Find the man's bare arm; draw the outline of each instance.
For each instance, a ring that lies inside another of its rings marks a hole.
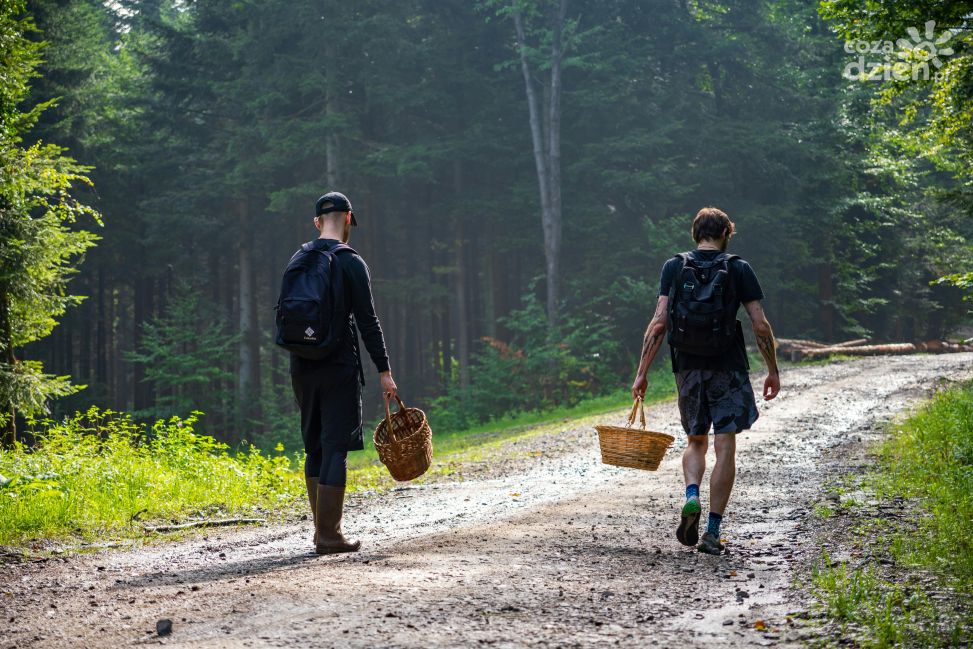
[[[751,320],[758,348],[768,368],[768,376],[764,386],[764,398],[768,400],[774,398],[779,391],[779,371],[776,353],[776,344],[773,332],[770,324],[766,317],[759,299],[743,304]]]
[[[667,314],[668,296],[659,296],[655,312],[644,334],[641,354],[636,379],[633,385],[633,397],[643,396],[647,385],[646,377],[648,369],[661,347],[667,328]]]

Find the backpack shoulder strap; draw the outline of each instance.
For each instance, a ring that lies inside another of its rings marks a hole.
[[[358,254],[357,251],[352,248],[346,244],[340,243],[328,249],[328,252],[334,253],[336,254],[340,252],[350,251],[351,253]]]
[[[312,240],[301,245],[301,250],[305,252],[337,253],[339,252],[348,251],[357,254],[355,250],[346,244],[340,243],[329,248],[316,246],[314,245],[317,240]]]
[[[737,255],[729,253],[722,253],[714,259],[714,263],[723,264],[728,274],[735,275],[735,273],[731,273],[731,267],[734,260],[740,259],[741,258]]]
[[[736,293],[736,283],[739,279],[736,273],[731,272],[731,265],[733,261],[740,258],[739,256],[731,253],[721,253],[714,261],[718,263],[723,263],[726,269],[727,275],[725,282],[724,301],[731,302]],[[735,321],[737,316],[734,312],[731,317]]]
[[[677,289],[680,277],[682,272],[691,261],[691,258],[688,252],[684,252],[673,255],[673,259],[677,259],[681,261],[681,266],[677,271],[672,273],[672,277],[669,294],[670,299],[668,307],[670,311],[673,309],[675,302],[675,298],[678,293]]]

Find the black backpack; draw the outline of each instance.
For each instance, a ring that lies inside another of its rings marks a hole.
[[[345,250],[356,252],[346,244],[339,244],[329,249],[316,246],[314,242],[307,242],[292,256],[284,272],[276,310],[276,344],[300,357],[311,359],[322,359],[333,353],[338,347],[347,329],[348,309],[345,303],[344,282],[338,253]]]
[[[695,260],[690,253],[681,253],[675,257],[681,259],[681,268],[675,273],[669,296],[668,315],[669,321],[668,344],[677,350],[699,355],[714,356],[722,354],[734,343],[737,330],[736,312],[732,308],[734,301],[733,283],[730,273],[730,263],[737,255],[722,253],[710,261]]]

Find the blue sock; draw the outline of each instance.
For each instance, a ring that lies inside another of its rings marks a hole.
[[[707,532],[715,536],[718,541],[720,537],[720,527],[723,516],[714,512],[710,512],[709,515],[707,527]]]
[[[698,484],[691,484],[686,487],[686,500],[693,498],[699,499],[699,488]]]

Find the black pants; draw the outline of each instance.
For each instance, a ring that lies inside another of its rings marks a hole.
[[[341,365],[309,373],[293,374],[291,378],[296,400],[300,409],[302,436],[306,452],[305,475],[309,477],[318,477],[319,483],[343,488],[346,483],[346,465],[347,451],[363,449],[361,389],[357,369],[353,366]]]

